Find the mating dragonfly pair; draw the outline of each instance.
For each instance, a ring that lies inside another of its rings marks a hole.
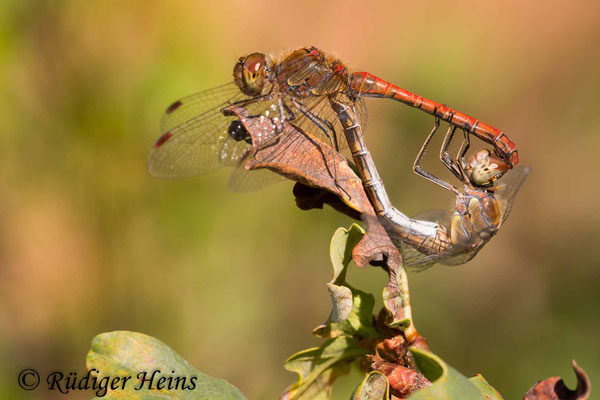
[[[286,124],[291,124],[307,134],[328,142],[333,153],[348,146],[367,195],[385,229],[402,253],[405,264],[423,267],[439,262],[447,264],[461,264],[472,258],[496,233],[508,216],[515,194],[529,172],[528,168],[514,167],[518,162],[518,153],[515,146],[502,131],[448,107],[409,92],[366,72],[352,72],[339,60],[314,47],[298,49],[278,58],[268,57],[260,53],[254,53],[239,59],[233,70],[234,82],[195,94],[177,101],[168,107],[161,123],[162,134],[151,151],[148,162],[149,172],[155,177],[174,178],[200,175],[223,166],[232,166],[236,168],[229,181],[232,190],[254,190],[283,178],[267,169],[248,171],[243,166],[257,151],[250,134],[240,120],[226,111],[234,107],[244,107],[253,117],[269,120],[272,131],[263,133],[271,139],[262,142],[261,146],[276,146],[277,138],[284,133]],[[363,137],[363,130],[368,122],[364,97],[391,98],[434,115],[435,123],[416,158],[413,169],[419,175],[456,194],[456,202],[451,216],[438,211],[427,219],[409,218],[392,206]],[[441,120],[450,124],[440,151],[440,160],[463,185],[461,190],[424,170],[420,164],[424,154],[439,126]],[[493,146],[493,150],[480,150],[467,158],[471,134]],[[462,145],[456,155],[451,156],[449,149],[457,128],[463,131]]]

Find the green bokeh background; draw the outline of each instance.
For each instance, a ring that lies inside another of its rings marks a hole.
[[[480,373],[508,399],[518,399],[538,379],[561,374],[574,386],[570,360],[575,358],[595,383],[600,375],[599,163],[600,135],[600,7],[596,1],[460,2],[263,1],[4,1],[0,9],[0,191],[0,398],[58,399],[66,397],[43,390],[24,392],[15,383],[22,368],[85,372],[84,359],[94,334],[121,328],[143,332],[165,341],[201,371],[229,380],[251,399],[273,399],[296,377],[281,368],[287,355],[319,343],[309,332],[329,314],[330,302],[325,285],[330,278],[328,243],[335,229],[352,222],[331,210],[305,212],[296,208],[288,181],[251,194],[234,194],[226,190],[228,170],[188,180],[162,181],[148,177],[145,164],[148,151],[159,134],[159,119],[166,106],[179,97],[229,81],[235,58],[254,51],[271,52],[313,44],[400,86],[456,108],[504,130],[518,145],[522,163],[532,165],[532,172],[518,196],[509,222],[472,262],[457,268],[438,267],[410,277],[415,323],[437,354],[466,375]],[[391,101],[368,100],[371,117],[367,140],[394,204],[408,214],[452,204],[452,195],[411,174],[412,161],[433,121],[423,113]],[[379,294],[386,277],[375,268],[352,272],[351,283]],[[356,381],[355,375],[342,380],[333,397],[346,399]],[[90,393],[70,393],[68,399],[90,398]],[[437,165],[433,150],[428,165]]]

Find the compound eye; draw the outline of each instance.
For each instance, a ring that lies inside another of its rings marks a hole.
[[[489,187],[507,171],[509,167],[501,158],[494,155],[487,151],[478,151],[471,159],[465,172],[466,172],[470,181],[474,186],[483,187]]]
[[[234,78],[236,83],[242,92],[250,96],[260,95],[265,88],[267,77],[267,66],[265,54],[260,53],[254,53],[252,54],[241,58],[234,69]]]
[[[258,53],[253,53],[245,58],[243,61],[244,70],[247,71],[248,75],[254,79],[257,79],[260,74],[262,74],[266,66],[266,59],[264,54]]]

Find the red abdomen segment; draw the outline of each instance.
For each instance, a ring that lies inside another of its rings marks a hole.
[[[391,98],[402,102],[413,107],[420,109],[468,132],[488,143],[492,144],[495,148],[511,167],[518,163],[518,152],[514,143],[500,130],[442,104],[433,101],[417,95],[383,80],[367,72],[355,72],[350,77],[350,86],[354,90],[361,96]]]

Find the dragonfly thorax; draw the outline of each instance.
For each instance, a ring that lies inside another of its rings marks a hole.
[[[471,248],[477,248],[489,241],[491,237],[497,233],[501,220],[500,208],[498,203],[493,194],[481,189],[472,189],[465,185],[465,193],[459,196],[457,200],[456,208],[451,220],[450,231],[450,238],[454,247],[466,249]]]

